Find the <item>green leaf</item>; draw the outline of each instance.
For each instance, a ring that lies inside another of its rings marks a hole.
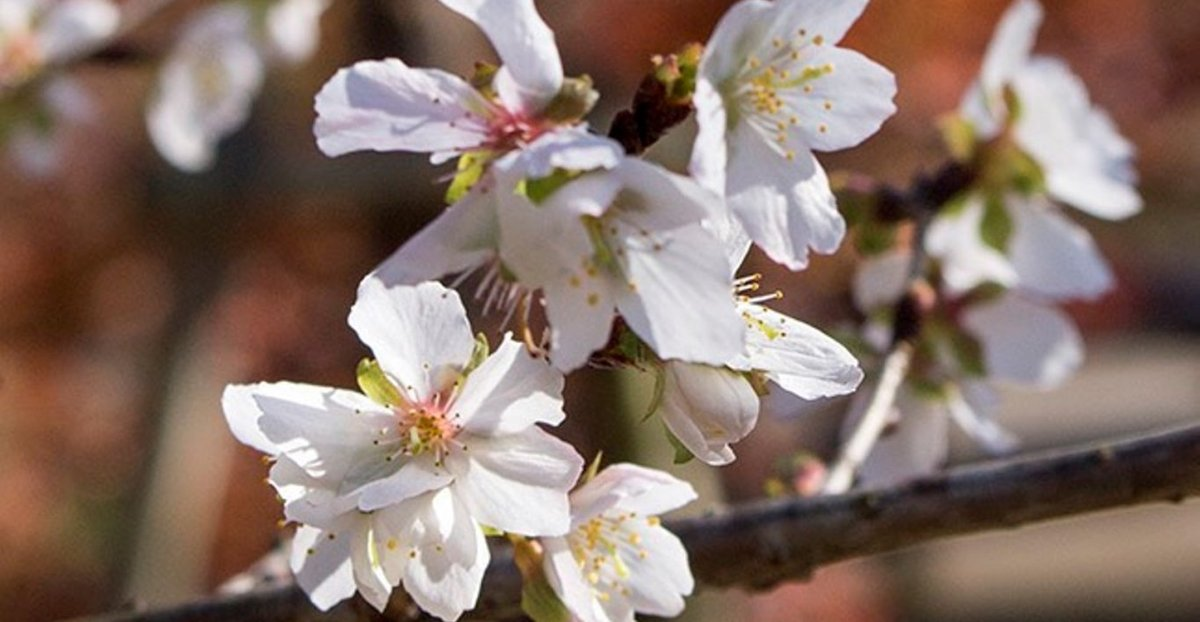
[[[587,115],[595,104],[599,97],[598,93],[593,87],[593,80],[586,74],[575,78],[569,77],[564,79],[560,90],[541,112],[541,116],[546,119],[563,123],[570,123],[578,121]]]
[[[665,391],[666,373],[664,364],[659,364],[654,366],[653,373],[655,377],[655,381],[650,402],[642,421],[648,420],[658,411],[661,406]]]
[[[462,373],[464,376],[468,375],[482,364],[490,354],[490,347],[485,333],[479,332],[476,336],[472,353],[470,358]]]
[[[897,228],[890,224],[882,223],[872,220],[867,220],[858,227],[857,234],[854,239],[856,248],[863,256],[868,257],[876,256],[889,251],[895,247]]]
[[[491,151],[474,151],[463,154],[459,159],[457,165],[457,172],[446,192],[445,201],[449,204],[455,203],[468,193],[471,188],[480,180],[488,164],[495,157]]]
[[[525,196],[536,205],[541,204],[555,192],[581,174],[580,172],[561,169],[557,169],[549,175],[541,178],[523,180],[518,184],[516,192]]]
[[[974,125],[969,120],[958,114],[949,114],[938,120],[938,127],[943,142],[952,157],[961,162],[969,161],[973,157],[977,143],[977,137]]]
[[[490,526],[481,524],[480,527],[481,530],[486,537],[502,537],[506,535],[506,532]]]
[[[985,203],[985,209],[980,227],[980,234],[983,241],[989,246],[1002,253],[1007,252],[1009,242],[1012,236],[1014,227],[1012,219],[1002,198],[992,195]]]
[[[369,358],[364,358],[358,363],[356,371],[357,381],[362,392],[378,403],[394,407],[403,405],[407,402],[392,382],[388,379],[377,361]]]
[[[694,455],[664,424],[664,431],[674,451],[673,463],[677,465],[685,464],[694,459]]]
[[[535,579],[524,581],[521,599],[521,606],[526,615],[535,622],[570,622],[572,617],[569,611],[545,578],[542,576]]]

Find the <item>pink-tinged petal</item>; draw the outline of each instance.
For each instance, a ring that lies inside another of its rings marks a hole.
[[[716,193],[724,194],[726,186],[726,169],[728,158],[726,142],[727,116],[724,102],[720,94],[708,80],[700,79],[696,84],[693,102],[698,130],[692,150],[688,171],[701,185]]]
[[[328,538],[327,531],[302,525],[297,531],[291,547],[290,566],[295,575],[297,584],[308,594],[309,598],[318,609],[326,611],[339,602],[354,595],[357,587],[350,551],[352,532],[341,538]]]
[[[487,262],[496,255],[498,230],[494,193],[479,188],[475,188],[413,236],[375,269],[371,275],[389,286],[402,285],[414,285],[450,274],[464,272]]]
[[[377,544],[385,573],[392,582],[402,581],[405,589],[420,608],[446,621],[456,620],[464,611],[474,608],[477,602],[484,573],[490,560],[490,553],[481,530],[469,511],[449,490],[443,490],[380,511],[376,520],[380,534]]]
[[[696,458],[707,464],[718,466],[732,462],[736,458],[729,445],[741,440],[751,432],[756,425],[759,412],[759,399],[749,381],[740,374],[728,369],[667,360],[664,364],[664,389],[659,411],[668,429]]]
[[[1105,261],[1087,231],[1072,222],[1046,201],[1025,201],[1017,199],[1011,202],[1010,212],[1014,219],[1014,231],[1010,246],[1009,254],[1020,289],[1054,300],[1074,298],[1094,298],[1112,288],[1113,277]]]
[[[959,213],[939,215],[931,224],[926,234],[925,245],[930,256],[939,259],[945,286],[951,293],[962,293],[988,281],[1007,286],[1016,286],[1019,282],[1019,277],[1008,256],[984,242],[981,236],[981,226],[985,211],[984,203],[978,199],[971,199]]]
[[[570,612],[581,622],[610,622],[600,608],[591,586],[585,579],[565,539],[561,538],[543,538],[541,542],[544,554],[543,567],[547,582]]]
[[[440,70],[410,68],[400,60],[392,58],[380,61],[363,61],[337,71],[316,96],[317,119],[314,129],[318,145],[326,155],[335,156],[356,151],[462,152],[480,147],[488,140],[488,118],[493,112],[492,106],[469,84],[460,78]]]
[[[948,437],[949,429],[949,418],[942,404],[902,393],[895,410],[896,424],[889,427],[890,431],[879,439],[860,470],[859,483],[861,487],[874,488],[889,486],[935,472],[945,464],[949,451]],[[852,429],[866,404],[868,392],[864,392],[858,411],[848,419],[844,430]]]
[[[727,185],[728,204],[755,243],[765,251],[771,259],[795,271],[807,266],[809,248],[821,253],[831,253],[836,250],[845,234],[845,222],[839,213],[825,173],[811,153],[797,153],[792,161],[753,129],[743,124],[738,126],[731,136]]]
[[[443,4],[476,23],[487,35],[503,64],[500,74],[497,78],[497,90],[505,104],[510,110],[536,113],[559,92],[563,79],[563,69],[553,33],[538,14],[533,0],[441,0]]]
[[[584,462],[572,447],[537,428],[532,428],[520,433],[491,438],[462,435],[458,438],[466,445],[466,449],[450,453],[445,460],[446,466],[456,477],[451,489],[478,522],[504,531],[531,536],[557,536],[566,532],[570,524],[569,508],[566,492],[577,479]]]
[[[1077,370],[1083,359],[1083,340],[1071,319],[1056,309],[1031,302],[1009,293],[998,299],[971,306],[962,315],[961,324],[981,341],[987,375],[992,379],[1046,389],[1059,385]]]
[[[572,522],[575,527],[582,525],[592,518],[613,509],[635,512],[645,516],[659,515],[686,505],[697,498],[697,494],[690,484],[665,472],[628,463],[609,465],[592,479],[571,494]]]
[[[895,113],[896,108],[892,100],[896,93],[895,76],[882,66],[855,51],[836,47],[822,47],[817,50],[808,62],[816,66],[831,68],[831,72],[808,82],[813,90],[799,89],[784,90],[779,93],[790,105],[798,120],[798,125],[790,131],[801,136],[804,143],[818,151],[830,151],[853,147],[877,132],[884,121]]]
[[[815,328],[785,315],[758,305],[743,304],[741,310],[749,328],[745,353],[729,363],[729,367],[746,371],[753,370],[766,372],[768,378],[790,393],[808,400],[847,394],[855,390],[863,378],[863,373],[854,357],[844,346]]]
[[[557,425],[565,418],[562,401],[563,376],[543,359],[532,356],[523,345],[506,336],[498,349],[469,375],[458,399],[453,403],[452,412],[462,429],[474,435],[485,436],[496,436],[521,432],[538,423]]]
[[[854,279],[852,295],[856,306],[861,312],[868,315],[875,310],[894,303],[900,298],[904,291],[911,261],[909,252],[895,251],[880,256],[867,258],[860,262]]]
[[[1013,85],[1021,102],[1022,113],[1015,126],[1016,141],[1042,166],[1050,195],[1097,217],[1114,220],[1126,218],[1142,210],[1142,201],[1135,188],[1136,174],[1132,165],[1134,147],[1119,134],[1107,114],[1092,105],[1082,82],[1062,61],[1053,58],[1037,57],[1017,76]]]
[[[967,382],[958,387],[952,388],[947,398],[947,409],[954,422],[977,444],[990,454],[997,456],[1007,455],[1017,450],[1020,445],[1019,439],[995,421],[994,416],[999,407],[1000,397],[986,382]]]
[[[639,235],[620,230],[614,237],[623,241],[616,252],[624,252],[624,284],[614,286],[618,309],[630,328],[662,358],[721,366],[741,352],[745,343],[745,326],[735,309],[728,278],[728,263],[723,250],[711,234],[697,224],[668,231]]]
[[[366,277],[359,286],[358,298],[350,312],[348,321],[363,343],[370,347],[381,366],[410,400],[421,401],[448,387],[442,386],[448,372],[457,372],[467,363],[474,348],[474,340],[465,310],[457,293],[437,283],[429,282],[412,287],[405,286],[389,288],[376,278]]]

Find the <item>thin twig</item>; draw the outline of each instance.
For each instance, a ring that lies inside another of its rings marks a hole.
[[[1200,494],[1200,428],[1199,424],[1160,433],[1072,450],[1060,450],[955,469],[890,488],[843,495],[779,499],[741,505],[725,513],[668,523],[688,549],[694,574],[703,585],[766,588],[786,580],[803,580],[819,567],[847,559],[897,550],[951,536],[1003,529],[1066,516],[1159,501],[1179,502]],[[223,596],[157,612],[126,612],[88,619],[92,622],[161,622],[233,620],[239,622],[268,622],[290,620],[373,620],[381,618],[356,598],[320,616],[296,586],[284,585],[235,596]],[[520,576],[505,548],[496,548],[486,577],[479,607],[464,618],[503,620],[520,616]],[[387,620],[425,619],[409,610],[388,610]]]

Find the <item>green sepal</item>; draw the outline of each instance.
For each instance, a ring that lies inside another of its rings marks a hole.
[[[668,440],[674,451],[673,463],[677,465],[685,464],[694,459],[694,454],[664,425],[664,431]]]
[[[598,451],[596,455],[583,474],[581,478],[581,485],[585,485],[594,479],[599,472],[603,457],[603,451]]]
[[[445,200],[448,204],[454,204],[464,197],[482,176],[487,166],[495,156],[491,151],[474,151],[462,154],[457,163],[457,171],[446,191]]]
[[[358,384],[363,393],[378,403],[393,407],[401,406],[406,402],[399,390],[388,378],[377,361],[370,358],[364,358],[357,364],[356,375]]]
[[[481,524],[480,528],[485,537],[503,537],[507,535],[506,532],[491,526]]]
[[[992,195],[985,202],[984,211],[980,226],[980,236],[985,244],[1002,253],[1006,253],[1014,230],[1014,224],[1003,199],[998,196]]]
[[[978,141],[976,130],[973,123],[959,114],[948,114],[939,119],[937,125],[944,145],[953,158],[961,162],[969,162],[974,156]]]
[[[650,401],[645,413],[642,418],[642,421],[648,421],[661,407],[665,391],[666,378],[665,363],[654,366],[652,372],[655,380]]]
[[[948,341],[952,353],[962,372],[968,375],[976,377],[983,377],[986,372],[981,344],[971,336],[960,330],[950,331]]]
[[[535,622],[568,622],[572,621],[572,615],[550,585],[543,575],[535,579],[523,581],[521,600],[521,608],[528,617]]]
[[[593,87],[593,80],[585,74],[578,77],[569,77],[564,79],[560,90],[541,112],[541,116],[546,119],[562,123],[570,123],[579,121],[589,113],[599,98],[599,94]]]
[[[475,63],[474,71],[469,81],[471,85],[487,99],[495,99],[497,95],[493,87],[494,79],[499,69],[497,65],[481,61]]]
[[[551,174],[545,177],[534,179],[525,179],[518,183],[516,193],[524,196],[536,205],[540,205],[555,192],[580,175],[580,172],[561,169],[555,169]]]
[[[481,332],[476,334],[474,345],[471,356],[467,364],[464,368],[462,374],[464,377],[468,375],[482,364],[490,354],[490,347],[485,333]]]

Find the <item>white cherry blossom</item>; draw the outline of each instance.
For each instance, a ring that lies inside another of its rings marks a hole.
[[[583,622],[633,622],[635,613],[671,618],[681,613],[684,607],[684,598],[694,589],[694,581],[688,566],[687,553],[679,539],[662,526],[658,515],[683,506],[697,497],[690,485],[665,473],[630,464],[616,464],[608,467],[571,494],[571,530],[565,537],[541,539],[545,554],[543,568],[548,582],[573,616]]]
[[[1135,188],[1136,174],[1132,166],[1134,147],[1118,133],[1110,117],[1091,103],[1082,81],[1058,58],[1032,55],[1034,40],[1043,16],[1042,7],[1034,0],[1017,0],[1005,14],[987,51],[979,80],[968,90],[961,107],[962,114],[971,121],[982,138],[989,139],[999,135],[1010,123],[1015,142],[1042,167],[1048,194],[1096,217],[1114,220],[1130,216],[1140,211],[1143,203]],[[1008,110],[1005,90],[1011,89],[1020,110]]]
[[[68,126],[86,124],[96,120],[95,107],[88,91],[76,80],[68,76],[57,76],[33,86],[26,94],[8,99],[0,116],[0,141],[4,142],[11,157],[24,173],[37,177],[47,177],[58,170],[62,159],[65,137],[64,131]]]
[[[835,46],[868,4],[866,0],[743,0],[727,11],[708,42],[699,67],[694,101],[699,129],[689,169],[699,180],[728,198],[728,206],[754,241],[774,260],[794,270],[806,266],[809,248],[826,254],[835,251],[845,234],[845,223],[838,211],[826,174],[811,152],[849,148],[868,138],[894,111],[895,80],[890,72],[857,52]]]
[[[0,0],[0,88],[19,82],[44,65],[63,61],[107,39],[116,32],[120,19],[120,13],[116,5],[106,0]]]
[[[323,610],[358,591],[381,611],[392,586],[401,583],[422,608],[449,621],[474,605],[489,557],[480,525],[531,536],[564,534],[570,525],[567,492],[581,471],[583,461],[572,448],[536,426],[561,422],[563,376],[507,338],[486,360],[473,360],[475,344],[458,295],[435,283],[389,289],[368,277],[350,314],[350,324],[377,357],[379,370],[367,394],[291,382],[230,386],[223,397],[226,416],[235,437],[275,458],[270,478],[284,502],[286,519],[302,523],[291,559],[300,584]]]
[[[537,13],[533,0],[442,0],[443,4],[475,22],[489,38],[503,63],[491,84],[496,96],[487,97],[464,79],[441,70],[410,67],[397,58],[362,62],[337,71],[316,97],[317,119],[314,130],[320,150],[333,157],[358,150],[428,152],[437,164],[466,152],[484,150],[501,153],[532,140],[558,124],[541,115],[563,86],[563,69],[552,32]]]

